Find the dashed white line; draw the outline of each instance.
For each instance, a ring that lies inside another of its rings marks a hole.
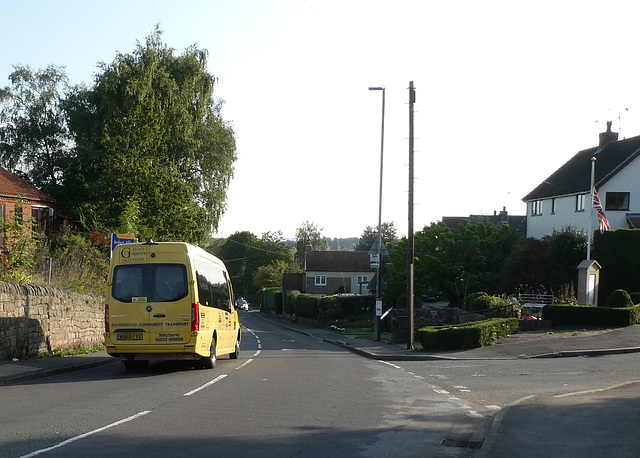
[[[69,444],[76,441],[118,425],[128,422],[147,414],[152,411],[143,411],[134,415],[97,429],[71,438],[64,441],[58,444],[48,448],[38,450],[23,456],[22,458],[27,458],[35,456],[55,449]]]
[[[236,368],[236,370],[237,370],[242,368],[253,361],[253,359],[251,358],[247,360],[243,363],[243,364]]]
[[[222,374],[209,382],[195,389],[184,394],[183,396],[189,396],[205,388],[214,384],[223,379],[227,376],[226,374]]]

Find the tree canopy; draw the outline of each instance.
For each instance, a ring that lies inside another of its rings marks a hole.
[[[373,244],[377,242],[378,232],[378,227],[367,226],[363,232],[356,247],[356,251],[368,251],[372,248]],[[397,241],[397,230],[393,222],[385,222],[381,224],[381,232],[382,244],[393,243]]]
[[[77,86],[67,90],[67,80],[62,69],[51,67],[38,73],[20,67],[11,75],[13,86],[0,92],[3,109],[0,118],[0,159],[10,169],[20,171],[35,185],[57,198],[58,202],[90,229],[133,232],[142,239],[175,240],[202,242],[214,231],[225,208],[226,194],[236,158],[236,148],[233,128],[221,116],[222,101],[214,98],[213,91],[217,80],[207,69],[207,51],[191,46],[180,55],[161,41],[161,30],[156,28],[143,44],[138,43],[132,53],[118,54],[113,62],[100,64],[92,87]]]
[[[292,271],[293,257],[293,251],[286,246],[281,237],[281,233],[264,233],[260,239],[249,231],[241,231],[233,234],[227,238],[219,241],[211,247],[210,251],[226,263],[236,294],[252,298],[256,290],[265,287],[282,286],[282,273],[286,270]]]
[[[325,251],[327,248],[327,244],[326,239],[321,235],[322,229],[312,222],[304,221],[296,230],[295,236],[296,240],[296,261],[302,266],[304,262],[304,256],[308,245],[310,245],[312,250],[319,251]]]
[[[2,163],[8,170],[21,176],[38,188],[52,195],[58,194],[58,186],[63,174],[64,162],[70,153],[72,145],[72,140],[68,129],[64,107],[64,101],[68,86],[68,80],[62,67],[49,66],[43,70],[34,71],[27,67],[16,66],[10,76],[11,86],[0,89],[0,157]]]

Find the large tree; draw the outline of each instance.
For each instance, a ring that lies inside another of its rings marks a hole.
[[[216,227],[225,207],[227,186],[232,176],[236,153],[234,133],[230,125],[221,116],[221,102],[212,95],[217,79],[207,71],[207,52],[192,46],[179,56],[162,42],[160,29],[156,28],[143,45],[139,43],[131,54],[118,54],[111,64],[101,64],[93,88],[78,88],[68,101],[70,126],[77,143],[76,155],[69,165],[69,173],[65,183],[68,192],[66,202],[87,224],[112,229],[128,228],[144,239],[179,240],[198,242],[205,240]]]
[[[308,246],[313,250],[320,251],[325,251],[327,248],[327,244],[326,239],[321,235],[322,228],[318,228],[317,224],[308,221],[306,221],[301,224],[301,226],[296,229],[295,238],[296,236],[296,260],[301,267],[304,263],[304,257]]]
[[[378,227],[367,226],[363,232],[356,247],[356,251],[368,251],[377,243],[378,233]],[[388,243],[393,243],[397,241],[397,230],[393,222],[385,222],[381,224],[381,236],[383,247]]]
[[[0,89],[0,159],[5,168],[23,177],[40,189],[57,197],[59,190],[59,183],[63,175],[64,161],[69,155],[73,144],[67,126],[64,102],[69,83],[63,68],[52,66],[35,72],[28,67],[16,66],[10,76],[11,86]]]

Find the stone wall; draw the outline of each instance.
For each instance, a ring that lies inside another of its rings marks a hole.
[[[15,358],[21,359],[35,356],[56,350],[60,350],[91,346],[104,343],[104,298],[90,294],[70,292],[46,286],[28,285],[16,285],[0,282],[0,360]]]

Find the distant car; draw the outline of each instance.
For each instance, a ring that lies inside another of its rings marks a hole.
[[[243,310],[249,310],[249,305],[247,301],[243,299],[240,302],[240,308]]]

